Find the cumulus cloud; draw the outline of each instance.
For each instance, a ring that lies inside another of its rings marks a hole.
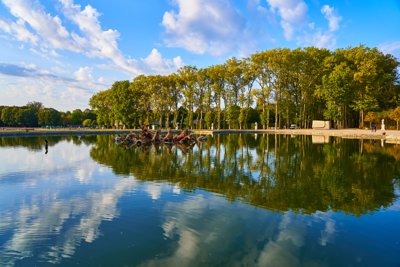
[[[335,33],[340,27],[339,23],[342,19],[342,17],[338,15],[335,8],[328,5],[324,5],[321,9],[321,13],[325,16],[324,17],[328,22],[328,30],[323,30],[320,28],[315,29],[315,32],[313,32],[304,38],[303,40],[317,47],[333,48],[336,44],[336,37]]]
[[[298,45],[312,45],[318,47],[333,48],[336,44],[336,37],[335,33],[339,30],[342,18],[334,7],[327,5],[322,6],[320,11],[322,16],[328,21],[328,29],[325,29],[314,22],[308,20],[307,15],[308,5],[302,0],[266,0],[270,7],[270,11],[277,17],[280,19],[280,25],[283,30],[283,34],[286,40],[289,41],[295,40]]]
[[[111,61],[117,68],[131,75],[135,76],[144,73],[153,73],[160,70],[164,73],[169,73],[174,71],[182,65],[182,60],[178,57],[170,60],[160,57],[158,64],[146,65],[146,61],[142,60],[138,60],[124,56],[118,46],[118,41],[120,34],[116,29],[103,29],[99,20],[100,14],[94,7],[87,5],[83,7],[72,0],[60,0],[62,15],[70,22],[78,27],[79,31],[68,30],[59,16],[47,13],[42,5],[38,1],[22,0],[3,0],[3,4],[8,8],[10,12],[16,19],[16,21],[7,21],[0,18],[0,30],[8,34],[17,40],[31,44],[34,48],[31,50],[40,53],[46,53],[51,56],[57,56],[57,50],[64,51],[68,51],[85,55],[89,57],[103,59]]]
[[[295,31],[298,26],[304,24],[306,21],[307,10],[307,6],[303,0],[266,0],[270,6],[272,11],[278,13],[281,19],[280,24],[284,31],[284,36],[286,40],[292,40]]]
[[[330,5],[324,5],[321,10],[322,14],[324,15],[325,19],[327,19],[329,23],[329,31],[332,32],[333,32],[339,29],[339,23],[342,18],[339,16],[335,14],[335,10],[334,8],[329,6]]]
[[[67,49],[73,51],[78,51],[78,49],[71,40],[68,32],[62,24],[61,19],[57,16],[51,16],[50,14],[46,13],[44,9],[38,2],[34,2],[26,0],[3,0],[4,5],[8,7],[11,14],[19,20],[24,22],[30,26],[42,40],[46,41],[44,45],[59,49]]]
[[[78,26],[82,35],[72,32],[71,38],[77,46],[89,56],[110,59],[118,66],[129,73],[137,75],[143,72],[135,59],[126,59],[119,50],[117,41],[119,37],[119,32],[113,29],[103,30],[98,19],[100,15],[95,8],[88,5],[82,9],[80,5],[76,4],[71,0],[60,0],[64,15],[72,22]]]
[[[175,3],[179,11],[173,10],[164,13],[162,24],[166,29],[164,42],[169,46],[174,47],[180,47],[192,52],[199,54],[209,53],[213,55],[221,55],[226,53],[237,47],[240,38],[242,38],[245,30],[245,20],[229,1],[225,0],[176,0]]]
[[[157,49],[152,49],[151,53],[145,58],[143,60],[150,69],[157,73],[162,74],[167,74],[171,73],[171,69],[178,69],[184,66],[184,63],[181,57],[179,56],[176,57],[171,60],[169,59],[164,59],[161,54]]]
[[[339,28],[339,23],[342,19],[342,17],[337,14],[337,12],[334,7],[330,7],[329,5],[325,5],[321,8],[321,12],[324,16],[324,17],[328,22],[329,27],[328,30],[323,30],[319,28],[315,32],[310,35],[310,42],[317,47],[321,47],[332,48],[336,45],[336,38],[335,33]]]
[[[20,102],[14,103],[17,105],[23,105],[30,101],[37,101],[41,102],[48,107],[52,107],[63,110],[79,108],[83,109],[87,107],[88,99],[95,93],[107,87],[107,84],[100,81],[96,81],[92,74],[92,69],[86,66],[81,67],[74,72],[74,76],[70,77],[47,70],[39,68],[35,65],[0,63],[0,81],[8,88],[2,94],[0,101],[0,105],[9,105],[7,99],[16,99]]]
[[[92,69],[90,67],[86,66],[85,67],[81,67],[76,71],[74,72],[75,78],[79,81],[92,81],[94,80],[92,74]]]
[[[4,88],[0,104],[7,105],[11,104],[18,105],[23,105],[32,100],[39,101],[46,105],[62,110],[80,108],[86,108],[91,95],[110,86],[113,82],[103,77],[94,77],[97,68],[101,68],[101,63],[95,66],[84,66],[73,69],[62,60],[63,52],[80,54],[88,57],[105,61],[105,68],[124,72],[132,77],[141,74],[170,74],[185,64],[180,56],[171,59],[166,58],[156,49],[151,50],[148,56],[137,60],[124,55],[118,46],[119,32],[113,29],[103,29],[99,19],[101,14],[93,7],[89,5],[83,6],[75,4],[73,0],[59,0],[60,6],[58,10],[61,16],[48,13],[38,1],[24,0],[2,0],[4,5],[15,19],[11,20],[0,19],[0,30],[13,39],[22,42],[20,49],[25,49],[57,64],[59,70],[47,71],[17,63],[0,63],[0,78]],[[11,79],[12,76],[19,79]],[[72,28],[71,24],[77,26]]]

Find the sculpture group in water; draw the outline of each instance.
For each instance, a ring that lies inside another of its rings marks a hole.
[[[125,136],[118,136],[113,139],[116,144],[131,144],[140,145],[150,143],[166,143],[173,144],[177,143],[184,144],[190,144],[202,142],[206,140],[205,136],[201,135],[197,137],[193,135],[189,129],[185,129],[181,131],[179,135],[173,135],[172,131],[169,127],[167,134],[163,137],[160,130],[153,132],[147,126],[143,126],[142,131],[140,135],[135,133],[130,133]]]

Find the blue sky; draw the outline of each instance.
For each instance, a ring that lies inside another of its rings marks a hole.
[[[385,53],[391,53],[400,59],[400,0],[394,0],[343,0],[339,1],[305,0],[150,0],[143,1],[123,0],[0,0],[0,105],[24,105],[30,101],[40,101],[47,107],[52,107],[62,111],[88,107],[88,99],[95,93],[108,88],[117,80],[131,80],[139,74],[168,74],[185,65],[204,67],[220,63],[233,56],[241,58],[258,51],[279,47],[295,47],[314,46],[335,49],[362,44],[378,48]]]

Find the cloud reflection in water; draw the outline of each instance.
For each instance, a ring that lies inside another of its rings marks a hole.
[[[137,183],[135,179],[131,177],[116,179],[99,179],[103,176],[110,175],[110,171],[97,165],[88,156],[88,147],[84,146],[75,147],[63,142],[50,148],[52,153],[47,154],[45,160],[41,161],[33,158],[42,156],[42,152],[28,153],[27,157],[19,157],[18,165],[11,156],[8,161],[8,171],[28,164],[30,171],[20,173],[17,183],[5,184],[12,190],[17,190],[21,185],[25,188],[24,192],[14,192],[20,196],[8,201],[2,201],[0,232],[2,239],[8,236],[0,248],[0,266],[13,266],[18,259],[35,256],[46,262],[59,263],[62,258],[71,257],[75,252],[77,247],[82,241],[90,243],[100,236],[100,224],[105,220],[112,220],[120,215],[116,205],[121,196],[127,192],[134,190]],[[94,173],[99,181],[91,186],[83,188],[84,192],[74,192],[81,189],[78,185],[87,183],[92,180]],[[6,179],[7,173],[0,175]],[[71,169],[74,179],[71,180]]]

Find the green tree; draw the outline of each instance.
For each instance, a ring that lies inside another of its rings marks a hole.
[[[112,125],[113,125],[113,118],[111,93],[111,89],[107,89],[109,90],[102,91],[94,95],[90,98],[89,103],[90,106],[94,111],[96,115],[97,119],[97,124],[100,126],[104,126],[108,127]],[[65,121],[63,124],[66,125]]]
[[[187,125],[188,127],[192,127],[193,119],[193,115],[196,101],[197,93],[196,83],[197,81],[197,68],[192,66],[185,66],[178,70],[178,71],[181,81],[180,85],[182,86],[183,98],[182,106],[186,108],[188,112],[187,121]]]
[[[365,117],[364,120],[364,121],[369,122],[369,126],[371,130],[372,128],[372,123],[377,122],[378,118],[375,112],[368,112]]]
[[[224,94],[225,90],[225,80],[224,75],[225,69],[224,65],[215,65],[208,68],[208,75],[210,78],[212,94],[213,94],[214,102],[216,103],[217,117],[217,129],[221,129],[221,120],[222,102],[222,98]]]
[[[92,124],[92,120],[90,119],[85,119],[82,123],[83,126],[86,127],[90,127]]]
[[[1,119],[5,125],[6,124],[8,126],[14,126],[16,123],[13,112],[14,107],[11,107],[7,106],[9,107],[4,107],[2,110]]]
[[[327,49],[311,47],[307,47],[303,49],[297,49],[292,52],[296,53],[297,61],[295,70],[295,74],[297,79],[296,108],[296,114],[298,114],[298,125],[302,128],[306,128],[311,127],[312,118],[318,118],[322,112],[319,111],[323,109],[323,103],[316,95],[318,88],[322,88],[322,78],[326,73],[326,69],[324,66],[324,62],[327,57],[331,55],[331,52]]]
[[[29,117],[29,126],[38,126],[38,114],[40,110],[44,108],[43,104],[40,102],[29,102],[25,105],[28,110],[26,114],[27,117]]]
[[[351,99],[353,99],[354,93],[352,89],[352,81],[353,73],[352,68],[344,58],[334,54],[333,56],[326,58],[326,65],[329,70],[327,74],[323,76],[322,85],[318,91],[319,96],[324,100],[326,105],[324,113],[325,118],[329,120],[334,120],[340,128],[346,127],[345,120],[346,122],[346,110],[349,106]]]
[[[0,106],[0,126],[3,126],[4,124],[4,123],[1,118],[2,116],[2,110],[6,107],[4,106]]]
[[[390,118],[396,121],[396,129],[399,130],[400,113],[400,107],[398,107],[396,108],[389,113],[389,118]]]
[[[71,123],[74,125],[79,126],[77,125],[82,125],[83,117],[83,113],[80,109],[76,109],[72,111],[71,116]]]
[[[118,124],[122,123],[126,127],[131,127],[133,124],[135,116],[134,108],[136,103],[135,100],[133,93],[132,95],[132,90],[130,90],[130,81],[119,81],[121,82],[116,82],[112,85],[111,92],[112,108],[114,120]]]
[[[226,114],[227,114],[226,120],[229,128],[239,122],[240,117],[240,129],[245,118],[243,113],[242,112],[245,106],[244,83],[245,83],[244,78],[245,73],[243,66],[242,61],[238,60],[234,57],[227,60],[225,64],[225,69],[224,76],[226,84],[225,105]]]
[[[256,77],[256,81],[260,87],[256,92],[257,105],[261,107],[262,112],[261,113],[261,121],[264,130],[267,127],[269,127],[269,105],[271,96],[273,77],[272,71],[269,66],[269,59],[270,53],[267,51],[262,52],[251,55],[251,65],[252,63],[251,69],[253,70]]]
[[[41,109],[38,114],[38,119],[39,125],[43,126],[46,125],[51,125],[53,126],[60,125],[62,124],[61,113],[58,111],[54,109],[50,108],[49,109],[45,108],[43,109]]]

